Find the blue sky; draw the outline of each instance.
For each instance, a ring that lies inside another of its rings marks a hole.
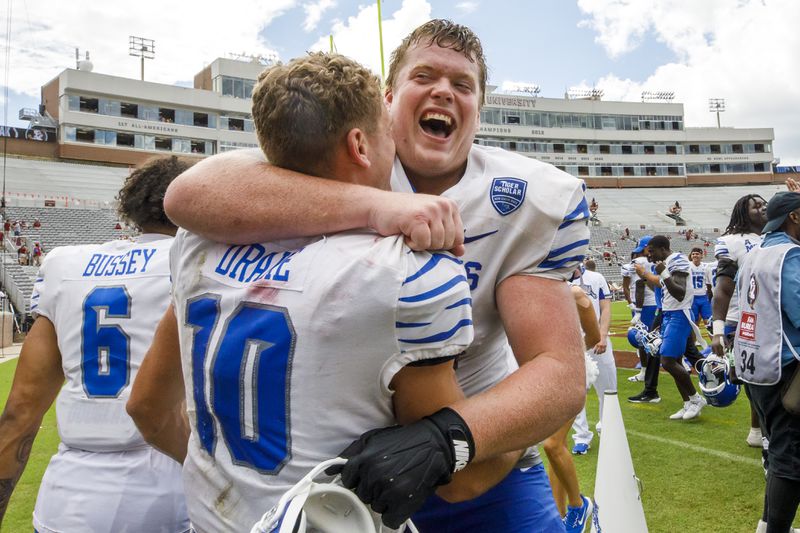
[[[715,118],[707,109],[708,97],[726,97],[727,110],[722,116],[722,126],[775,128],[775,153],[785,164],[800,164],[800,34],[796,25],[800,17],[800,1],[791,0],[479,0],[449,2],[440,0],[383,0],[382,15],[386,57],[408,31],[431,17],[450,18],[471,27],[482,39],[490,68],[490,82],[499,86],[512,81],[540,85],[542,97],[561,97],[567,87],[602,88],[606,99],[637,101],[642,90],[671,90],[685,107],[688,126],[715,126]],[[39,87],[65,68],[74,66],[74,47],[90,51],[96,72],[138,78],[138,61],[127,55],[128,34],[156,40],[156,59],[146,64],[146,78],[152,81],[187,84],[207,62],[231,52],[266,55],[289,59],[312,49],[327,49],[329,34],[333,34],[337,49],[379,71],[376,3],[365,0],[244,0],[183,2],[140,0],[134,9],[118,2],[43,0],[12,0],[8,121],[2,120],[14,126],[19,108],[37,106]],[[5,79],[5,53],[0,64]]]

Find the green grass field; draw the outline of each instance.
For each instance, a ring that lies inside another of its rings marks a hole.
[[[626,381],[634,370],[618,369],[619,396],[636,475],[642,480],[644,509],[650,532],[656,533],[708,532],[713,533],[753,533],[760,515],[764,488],[764,479],[759,450],[747,447],[745,440],[749,425],[749,408],[744,394],[730,407],[722,409],[707,407],[699,418],[691,421],[672,421],[666,417],[680,408],[680,398],[670,377],[662,372],[659,389],[663,400],[658,404],[631,404],[624,399],[640,391],[641,385]],[[31,516],[40,479],[51,455],[56,451],[58,440],[53,409],[46,416],[34,446],[28,466],[13,495],[2,530],[15,533],[31,531]],[[583,492],[591,496],[593,492],[599,441],[596,436],[588,455],[574,457]],[[614,304],[614,324],[611,332],[624,335],[613,339],[614,349],[631,350],[624,337],[630,314],[622,304]],[[0,406],[4,405],[12,380],[16,361],[0,363]],[[589,392],[588,414],[592,427],[598,418],[596,394]]]

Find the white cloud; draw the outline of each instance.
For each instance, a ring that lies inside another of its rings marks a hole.
[[[334,24],[331,32],[338,52],[360,62],[380,75],[381,68],[377,19],[377,4],[359,7],[359,12],[345,21],[339,21]],[[384,48],[384,64],[388,70],[390,52],[399,45],[403,38],[415,28],[431,18],[431,5],[425,0],[403,0],[402,6],[387,17],[386,4],[382,4],[383,12],[382,28]],[[327,51],[329,47],[329,39],[326,35],[312,45],[309,49]]]
[[[651,34],[676,54],[676,62],[659,66],[645,80],[620,79],[611,72],[596,83],[605,91],[605,99],[638,100],[642,90],[675,90],[675,101],[684,103],[688,126],[716,126],[716,116],[708,111],[708,97],[726,98],[727,110],[721,116],[721,124],[739,127],[773,127],[775,131],[775,154],[785,161],[800,161],[800,106],[800,70],[798,64],[800,37],[795,22],[800,19],[800,3],[795,0],[740,1],[718,0],[578,0],[579,7],[589,18],[581,23],[597,31],[596,41],[603,46],[611,57],[621,57],[636,47],[646,35]]]
[[[454,7],[459,10],[462,15],[470,14],[476,11],[479,6],[479,2],[473,1],[466,1],[458,3]]]
[[[319,0],[315,3],[308,3],[303,5],[303,8],[306,14],[306,17],[303,24],[303,28],[306,32],[310,32],[316,29],[316,28],[319,23],[324,12],[337,5],[334,0]]]
[[[128,37],[134,35],[155,40],[155,59],[145,62],[145,78],[149,81],[172,83],[178,80],[191,80],[204,64],[232,52],[268,55],[274,52],[257,35],[276,18],[296,4],[296,0],[240,0],[232,10],[209,0],[196,0],[190,3],[141,0],[123,10],[117,2],[66,2],[59,0],[38,0],[34,17],[23,9],[15,9],[12,18],[10,86],[21,93],[38,96],[41,85],[66,68],[74,68],[74,47],[90,51],[95,72],[133,78],[139,78],[140,60],[128,55]],[[0,36],[5,41],[5,27]]]

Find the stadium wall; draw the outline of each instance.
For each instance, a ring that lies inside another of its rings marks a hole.
[[[60,145],[59,156],[65,159],[82,160],[95,162],[99,161],[110,163],[135,166],[160,155],[168,155],[172,152],[158,153],[118,149],[89,145],[84,146],[64,143]],[[183,157],[201,159],[202,156],[184,153],[176,154]]]
[[[59,145],[55,142],[39,142],[26,139],[8,138],[4,138],[0,146],[5,146],[7,154],[29,157],[52,159],[58,159]]]

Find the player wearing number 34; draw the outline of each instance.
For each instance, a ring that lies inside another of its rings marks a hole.
[[[797,404],[798,369],[800,357],[800,192],[779,192],[768,202],[766,210],[768,221],[764,229],[765,236],[760,246],[752,250],[738,272],[738,300],[740,318],[734,342],[734,351],[737,375],[745,383],[762,427],[769,439],[769,460],[763,521],[767,522],[767,531],[789,531],[800,500],[800,414]]]
[[[57,247],[49,253],[39,271],[32,296],[31,311],[36,318],[22,348],[13,383],[0,423],[0,521],[11,493],[24,468],[43,416],[56,398],[56,413],[60,442],[57,454],[52,457],[42,480],[33,515],[33,526],[38,533],[137,531],[172,533],[188,531],[189,525],[182,488],[180,464],[148,445],[124,409],[133,381],[152,339],[159,319],[170,301],[169,251],[176,229],[163,212],[163,195],[170,181],[191,164],[175,157],[152,160],[131,174],[119,194],[119,213],[143,232],[134,242],[121,240],[95,245]]]

